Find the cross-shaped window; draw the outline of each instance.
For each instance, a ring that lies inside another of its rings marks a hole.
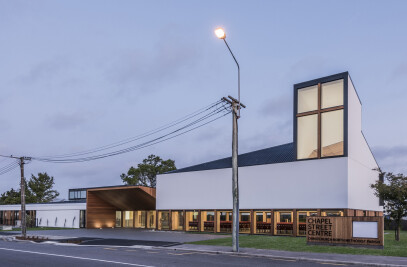
[[[298,89],[297,101],[297,112],[296,116],[297,122],[297,159],[307,159],[328,157],[344,155],[344,83],[343,79],[323,83],[319,83],[308,87]]]

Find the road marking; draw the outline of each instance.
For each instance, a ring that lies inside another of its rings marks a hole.
[[[106,260],[91,258],[81,257],[65,255],[58,254],[46,253],[31,251],[20,250],[16,249],[0,248],[0,250],[12,251],[17,252],[25,253],[42,255],[58,257],[69,258],[82,260],[86,260],[100,262],[110,263],[124,265],[136,266],[143,267],[154,267],[152,266],[139,264],[122,262]]]
[[[111,248],[108,247],[103,249],[107,250],[118,250],[116,248],[112,248]]]
[[[333,265],[344,266],[348,266],[346,264],[332,263],[326,263],[320,262],[319,264]]]
[[[171,252],[167,253],[167,254],[174,255],[186,255],[199,254],[203,254],[205,253],[195,252],[191,252],[177,253],[169,253]]]
[[[295,262],[296,260],[280,259],[271,259],[273,260],[286,261],[291,262]]]
[[[160,252],[151,251],[147,251],[147,253],[153,254],[158,253]]]
[[[93,239],[81,241],[81,243],[83,243],[95,241],[100,240],[105,240],[103,238],[99,238],[97,239]]]

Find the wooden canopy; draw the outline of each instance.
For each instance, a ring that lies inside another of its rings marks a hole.
[[[120,186],[116,187],[93,188],[87,190],[87,228],[114,227],[115,221],[115,211],[153,210],[156,208],[156,189],[142,186]]]

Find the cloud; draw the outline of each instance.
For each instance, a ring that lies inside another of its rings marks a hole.
[[[389,78],[388,81],[388,82],[393,81],[399,79],[405,79],[407,74],[407,62],[400,64],[396,67],[394,69],[391,73]]]
[[[382,147],[384,146],[376,147],[372,147],[372,149],[380,167],[385,171],[397,173],[401,172],[402,173],[407,174],[407,146],[403,145],[398,146],[390,147]]]
[[[241,139],[239,143],[239,153],[244,153],[253,151],[287,143],[292,142],[293,140],[292,120],[287,120],[276,121],[272,123],[269,123],[269,126],[265,127],[258,131],[253,133],[246,137]]]
[[[268,117],[282,117],[282,114],[284,114],[284,117],[289,117],[292,112],[292,96],[288,94],[284,94],[273,98],[267,101],[263,104],[261,106],[259,110],[260,115]]]
[[[129,93],[152,92],[165,88],[177,81],[183,75],[187,75],[195,65],[198,55],[197,48],[189,41],[181,40],[184,38],[178,38],[178,34],[164,32],[156,44],[152,52],[138,50],[132,51],[128,51],[116,57],[111,64],[111,66],[107,69],[106,74],[107,80],[117,86],[119,94]]]
[[[8,121],[4,119],[1,119],[0,117],[0,132],[4,132],[9,130],[11,126],[11,123]]]
[[[47,122],[49,126],[53,128],[58,130],[62,130],[73,129],[78,127],[88,121],[88,115],[82,113],[76,112],[78,113],[64,114],[62,113],[53,115]]]
[[[20,77],[18,79],[19,82],[25,84],[31,84],[39,82],[54,80],[55,76],[63,71],[66,67],[71,64],[66,60],[61,58],[54,58],[54,59],[42,61],[31,68],[24,74]]]

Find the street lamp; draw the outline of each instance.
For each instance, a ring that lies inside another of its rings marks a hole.
[[[218,27],[215,31],[215,35],[220,39],[224,39],[226,38],[226,34],[224,30],[225,29],[219,28]]]
[[[238,69],[238,102],[239,106],[238,111],[238,117],[240,117],[240,67],[238,62],[230,48],[226,40],[226,34],[223,28],[219,27],[214,31],[216,36],[220,39],[223,39],[236,64]]]
[[[240,67],[237,61],[226,40],[226,34],[223,28],[218,28],[215,30],[215,34],[219,39],[223,39],[237,66],[238,70],[238,99],[229,96],[230,101],[224,97],[223,100],[227,101],[232,106],[233,120],[232,148],[232,192],[233,196],[232,233],[232,252],[239,252],[239,198],[238,175],[238,125],[237,121],[240,116],[240,111],[241,107],[246,107],[240,103]]]

